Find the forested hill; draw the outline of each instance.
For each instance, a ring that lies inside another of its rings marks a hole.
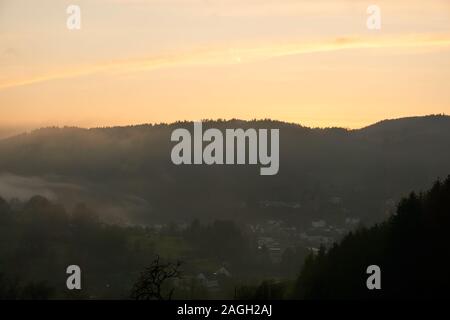
[[[204,123],[204,128],[280,128],[280,171],[276,176],[259,176],[259,165],[243,166],[176,166],[171,163],[170,152],[174,144],[170,140],[171,131],[179,127],[192,128],[192,123],[184,122],[169,124],[90,129],[68,128],[47,128],[0,140],[0,194],[4,197],[25,197],[32,194],[39,194],[67,202],[83,200],[107,215],[119,215],[129,213],[125,220],[144,221],[226,217],[239,219],[265,217],[277,217],[301,221],[324,218],[328,220],[339,219],[349,216],[376,220],[383,219],[398,199],[409,190],[422,189],[439,177],[445,177],[450,171],[450,116],[427,116],[384,121],[359,130],[348,130],[340,128],[314,129],[276,121],[209,121]]]
[[[384,298],[394,299],[449,298],[450,279],[448,271],[450,267],[450,252],[448,231],[450,227],[450,177],[443,182],[437,182],[428,192],[421,194],[412,194],[400,202],[397,213],[385,222],[370,228],[351,233],[327,252],[323,249],[316,255],[310,255],[306,260],[296,286],[296,297],[310,299],[347,299]],[[381,290],[368,290],[366,286],[366,268],[370,265],[376,265],[380,267]]]

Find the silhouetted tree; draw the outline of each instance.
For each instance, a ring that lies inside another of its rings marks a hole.
[[[168,289],[165,286],[175,279],[179,279],[181,274],[180,267],[182,262],[170,263],[172,262],[163,263],[159,262],[161,257],[157,256],[150,267],[147,267],[141,274],[139,278],[133,287],[131,297],[136,300],[150,300],[154,299],[159,300],[171,300],[175,287]],[[163,292],[167,290],[167,294]]]

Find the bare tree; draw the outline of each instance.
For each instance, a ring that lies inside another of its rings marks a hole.
[[[137,300],[171,300],[175,288],[172,288],[164,295],[164,286],[168,284],[175,279],[179,279],[181,274],[180,267],[182,262],[170,263],[172,262],[163,263],[159,262],[161,257],[157,256],[150,267],[147,267],[141,274],[139,278],[133,287],[131,297]]]

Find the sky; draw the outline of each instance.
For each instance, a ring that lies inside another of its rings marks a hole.
[[[270,118],[315,127],[339,126],[349,128],[359,128],[387,118],[443,113],[450,115],[450,1],[446,0],[370,0],[39,0],[0,0],[0,134],[8,128],[33,128],[45,126],[73,126],[92,127],[224,118],[257,119]],[[368,17],[367,8],[374,3],[381,9],[381,30],[368,30],[366,23]],[[69,14],[65,11],[69,5],[78,5],[81,10],[81,30],[69,30],[66,24]]]

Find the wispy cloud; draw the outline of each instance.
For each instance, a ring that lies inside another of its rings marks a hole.
[[[49,81],[69,79],[99,74],[120,74],[134,72],[143,72],[166,68],[189,66],[214,65],[222,65],[240,63],[247,63],[266,60],[286,56],[312,53],[331,52],[342,50],[361,49],[378,49],[389,48],[398,49],[431,48],[437,50],[450,47],[450,35],[446,34],[439,35],[408,35],[384,37],[344,37],[318,41],[303,42],[295,41],[276,44],[266,44],[229,48],[214,48],[176,54],[114,61],[110,62],[76,66],[69,66],[60,70],[29,77],[0,82],[0,90],[22,86],[32,85]]]

